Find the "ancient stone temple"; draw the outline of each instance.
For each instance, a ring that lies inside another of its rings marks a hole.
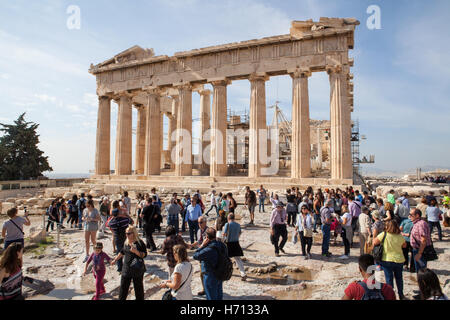
[[[146,185],[172,185],[180,182],[206,186],[215,183],[246,185],[272,184],[303,185],[353,185],[351,149],[351,113],[353,109],[353,76],[350,72],[353,62],[348,51],[354,47],[354,31],[359,22],[355,19],[321,18],[319,22],[294,20],[289,34],[180,52],[170,56],[163,55],[155,56],[152,49],[145,49],[135,46],[97,65],[91,65],[89,72],[96,76],[99,101],[95,169],[90,182]],[[279,160],[270,159],[271,145],[278,143],[268,138],[274,136],[267,131],[265,83],[271,76],[290,75],[292,79],[292,140],[290,166],[290,176],[282,177],[267,169]],[[309,110],[308,79],[313,72],[328,72],[330,84],[330,176],[317,178],[312,175],[311,154],[311,142]],[[249,130],[245,133],[248,140],[248,166],[246,176],[229,176],[227,168],[227,148],[231,145],[227,128],[227,87],[233,80],[250,80],[251,88],[250,95]],[[200,94],[201,134],[200,155],[194,157],[192,150],[192,94]],[[110,162],[111,99],[118,103],[114,172]],[[162,115],[168,116],[168,150],[163,150]],[[137,109],[136,143],[133,151],[132,138],[132,107]],[[134,172],[132,168],[132,151],[135,152]],[[205,90],[205,84],[212,84],[212,90]]]

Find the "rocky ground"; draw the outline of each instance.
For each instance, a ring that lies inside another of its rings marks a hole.
[[[238,299],[306,299],[319,300],[340,299],[349,282],[360,279],[357,263],[359,252],[358,243],[355,236],[355,247],[351,249],[351,258],[343,261],[337,258],[343,253],[342,241],[339,236],[336,246],[330,246],[333,257],[325,258],[320,256],[321,234],[315,234],[311,260],[305,260],[300,255],[300,243],[294,245],[291,240],[293,228],[289,228],[289,240],[285,247],[286,254],[275,258],[273,246],[269,242],[269,213],[256,213],[256,225],[247,227],[248,211],[240,204],[236,213],[243,228],[241,243],[245,255],[244,264],[249,275],[246,282],[241,281],[237,268],[232,279],[224,283],[224,298],[229,300]],[[82,231],[66,228],[61,232],[60,247],[65,250],[63,255],[54,255],[53,250],[57,236],[56,230],[47,235],[54,242],[46,245],[34,245],[27,242],[23,269],[25,274],[37,280],[34,284],[24,288],[28,299],[91,299],[95,290],[93,274],[89,273],[85,276],[81,276],[84,266],[84,235]],[[156,253],[152,253],[145,259],[147,268],[144,283],[146,299],[160,300],[164,290],[158,290],[157,284],[169,276],[165,257]],[[450,296],[450,267],[449,228],[444,231],[444,242],[434,241],[440,260],[429,263],[429,267],[437,273],[445,293]],[[108,267],[105,279],[106,293],[102,299],[117,299],[120,277],[114,267]],[[407,298],[412,298],[413,290],[418,290],[414,274],[404,273],[404,291]],[[201,290],[199,262],[193,261],[195,273],[192,284],[193,295]],[[111,233],[101,240],[105,247],[104,251],[112,255]],[[40,229],[43,223],[42,217],[32,216],[32,227]],[[163,233],[156,234],[155,238],[156,244],[161,245],[164,239]],[[30,234],[30,227],[25,227],[26,235]],[[209,218],[209,224],[214,225],[214,218]],[[134,294],[132,290],[129,299],[134,299]],[[183,237],[188,240],[189,236],[186,232]],[[194,296],[194,299],[204,299],[204,297]],[[384,280],[384,275],[380,274],[381,280]],[[5,219],[2,215],[0,222]],[[188,254],[192,256],[193,250]]]

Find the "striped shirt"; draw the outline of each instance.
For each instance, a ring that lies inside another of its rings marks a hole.
[[[22,271],[21,267],[16,273],[12,274],[8,277],[3,279],[3,280],[0,287],[0,300],[4,300],[11,299],[19,295],[21,295],[22,291],[22,284],[23,278]]]

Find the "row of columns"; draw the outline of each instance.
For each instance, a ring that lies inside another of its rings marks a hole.
[[[349,75],[347,66],[326,67],[330,80],[331,164],[331,179],[352,179],[351,146],[350,142],[351,130],[350,106],[348,102],[347,83]],[[212,109],[209,90],[200,90],[201,139],[202,153],[210,142],[210,177],[225,176],[227,172],[226,157],[227,103],[227,87],[229,80],[212,81],[213,91]],[[290,73],[292,80],[292,125],[291,178],[306,178],[311,176],[308,79],[311,75],[310,70],[296,70]],[[161,167],[162,141],[162,116],[160,110],[160,101],[161,93],[156,89],[149,92],[147,107],[136,105],[138,113],[137,121],[135,170],[138,175],[159,175]],[[169,151],[175,152],[176,164],[171,163],[176,176],[192,176],[192,142],[185,139],[192,137],[192,88],[189,84],[178,87],[178,96],[172,96],[172,111],[168,116],[168,141]],[[269,78],[264,75],[252,75],[249,79],[251,86],[249,137],[249,160],[248,177],[253,178],[261,176],[261,170],[264,166],[261,146],[265,144],[258,140],[267,139],[263,133],[267,129],[266,118],[266,104],[265,83]],[[116,100],[119,104],[117,127],[115,169],[117,175],[132,175],[132,100],[130,95],[122,95]],[[101,96],[99,100],[97,131],[96,174],[107,176],[110,172],[109,160],[110,154],[110,98]],[[172,135],[176,128],[176,145],[172,140]],[[203,133],[207,132],[212,128],[210,137],[203,137]],[[215,136],[218,129],[223,135]],[[206,164],[201,165],[206,168]]]

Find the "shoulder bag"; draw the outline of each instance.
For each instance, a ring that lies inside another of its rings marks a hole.
[[[431,240],[431,245],[427,245],[423,251],[422,256],[424,260],[428,262],[429,261],[437,260],[438,258],[437,252],[435,250],[432,242]],[[421,241],[417,241],[417,240],[414,236],[414,238],[417,243],[421,243]]]
[[[386,238],[387,232],[384,232],[384,234],[383,239],[379,245],[374,246],[372,253],[375,261],[378,262],[379,262],[382,260],[383,250],[383,246],[385,238]]]
[[[164,294],[163,293],[162,300],[174,300],[173,297],[172,293],[172,289],[168,289]],[[176,291],[175,289],[175,293],[179,291],[184,285],[189,278],[192,272],[193,266],[192,268],[192,263],[191,265],[190,271],[188,275],[188,276],[185,280],[180,286]]]

